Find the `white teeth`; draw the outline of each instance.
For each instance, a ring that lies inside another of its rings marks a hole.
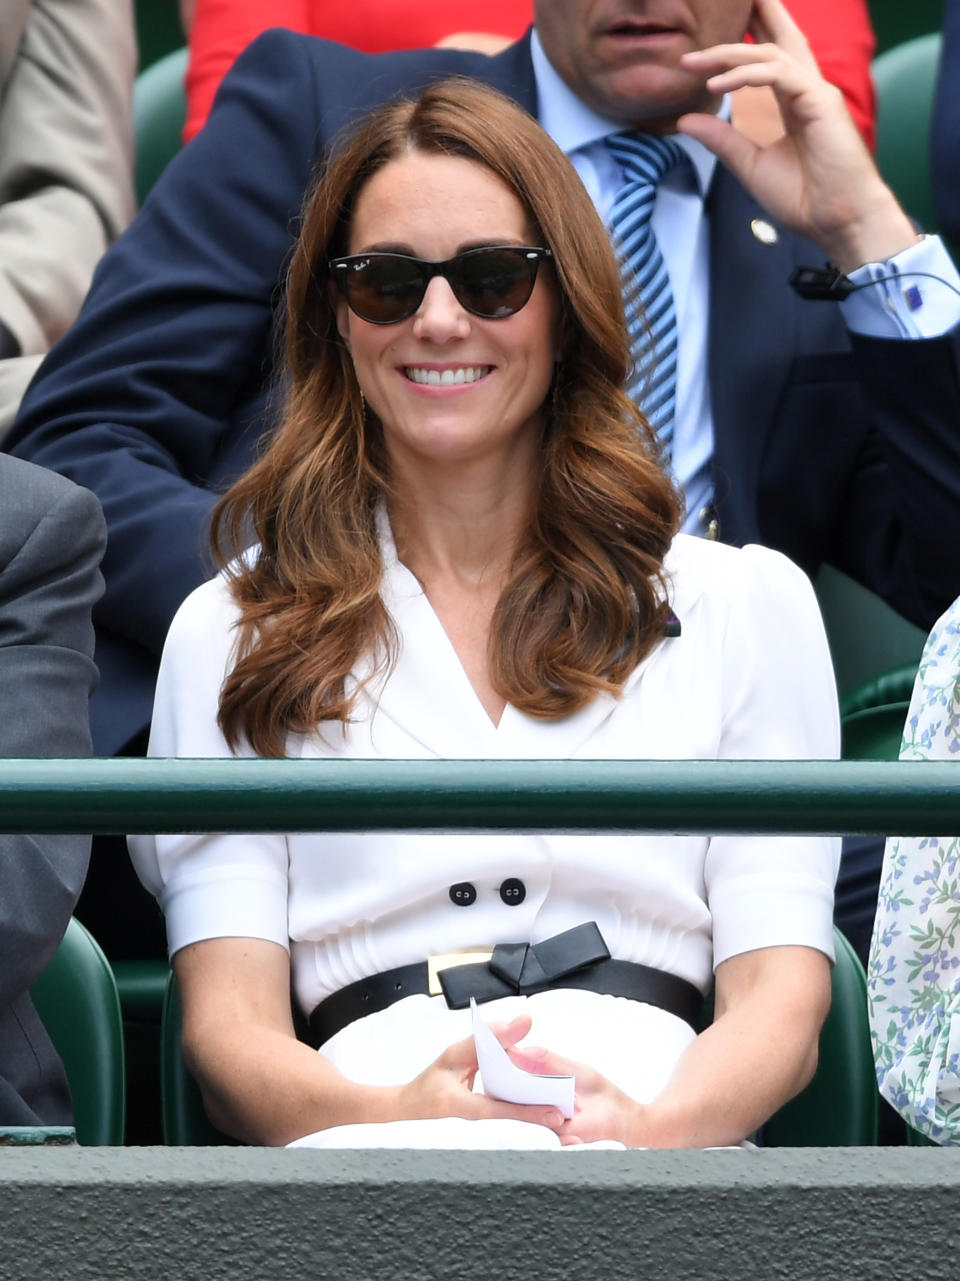
[[[416,383],[439,386],[463,384],[476,382],[485,376],[489,371],[489,367],[485,366],[479,367],[462,367],[454,369],[449,368],[442,371],[417,367],[405,367],[404,371],[407,378]]]

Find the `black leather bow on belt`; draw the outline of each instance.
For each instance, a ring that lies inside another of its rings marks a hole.
[[[590,921],[535,944],[500,944],[495,947],[489,962],[458,966],[440,971],[438,976],[448,1007],[459,1010],[468,1006],[472,997],[480,1003],[512,995],[526,995],[555,986],[559,980],[595,964],[610,959],[610,953],[595,922]]]
[[[500,944],[494,949],[488,961],[436,968],[436,975],[449,1008],[465,1009],[473,998],[482,1003],[508,996],[527,995],[554,988],[572,988],[654,1004],[685,1020],[696,1030],[703,1000],[697,987],[678,976],[634,962],[612,959],[596,922],[587,922],[536,944]],[[412,995],[435,995],[427,962],[417,962],[359,980],[325,998],[309,1016],[308,1042],[317,1048],[353,1021],[376,1013]]]

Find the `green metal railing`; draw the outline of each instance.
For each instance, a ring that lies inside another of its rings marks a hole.
[[[97,833],[327,831],[594,831],[694,833],[832,833],[940,835],[960,833],[960,762],[540,761],[190,760],[6,760],[0,760],[0,832],[93,832]]]

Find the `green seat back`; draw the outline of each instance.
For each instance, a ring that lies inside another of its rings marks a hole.
[[[909,704],[904,701],[876,707],[866,708],[843,717],[842,722],[842,759],[847,760],[882,760],[897,761]]]
[[[141,70],[147,68],[168,53],[182,46],[184,42],[184,32],[182,27],[178,0],[134,0],[135,23]]]
[[[764,1146],[860,1146],[877,1144],[878,1092],[869,1030],[866,979],[862,965],[845,936],[835,929],[836,964],[833,969],[831,1007],[821,1034],[819,1064],[813,1080],[798,1096],[783,1107],[764,1125],[762,1133]]]
[[[870,17],[876,37],[878,53],[918,36],[940,30],[943,5],[943,0],[869,0]]]
[[[118,1146],[123,1144],[125,1119],[125,1083],[123,1033],[116,985],[111,968],[98,944],[79,921],[72,919],[51,965],[30,991],[39,1014],[65,1066],[73,1098],[78,1142],[85,1145]]]
[[[918,668],[918,662],[902,664],[871,678],[846,695],[841,701],[841,716],[846,717],[864,710],[879,708],[895,704],[909,704]]]
[[[168,54],[139,74],[135,83],[134,97],[135,183],[138,202],[142,204],[156,180],[181,146],[181,136],[186,114],[186,103],[183,82],[187,64],[187,49],[181,48]]]
[[[830,646],[837,686],[842,700],[842,710],[847,711],[846,698],[851,692],[889,669],[912,663],[915,669],[920,660],[927,633],[907,621],[876,595],[830,565],[823,565],[816,578],[815,588]]]
[[[127,1092],[127,1142],[136,1145],[154,1145],[162,1142],[161,1091],[161,1020],[170,968],[165,959],[113,960],[112,965],[117,984],[123,1019]]]
[[[876,158],[880,171],[908,213],[928,231],[937,231],[931,184],[929,139],[933,97],[936,82],[940,41],[939,33],[934,32],[912,39],[881,54],[872,65],[877,97],[877,135]]]
[[[851,692],[842,701],[842,757],[848,760],[897,760],[917,669],[917,664],[909,663],[880,674]]]

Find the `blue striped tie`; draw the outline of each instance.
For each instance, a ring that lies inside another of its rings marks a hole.
[[[660,440],[665,458],[670,459],[676,402],[677,324],[673,293],[667,269],[653,233],[652,221],[657,185],[666,172],[687,158],[677,142],[635,132],[608,136],[605,143],[622,168],[624,180],[611,209],[610,225],[615,246],[621,255],[626,316],[632,343],[633,367],[626,390],[644,412]]]

